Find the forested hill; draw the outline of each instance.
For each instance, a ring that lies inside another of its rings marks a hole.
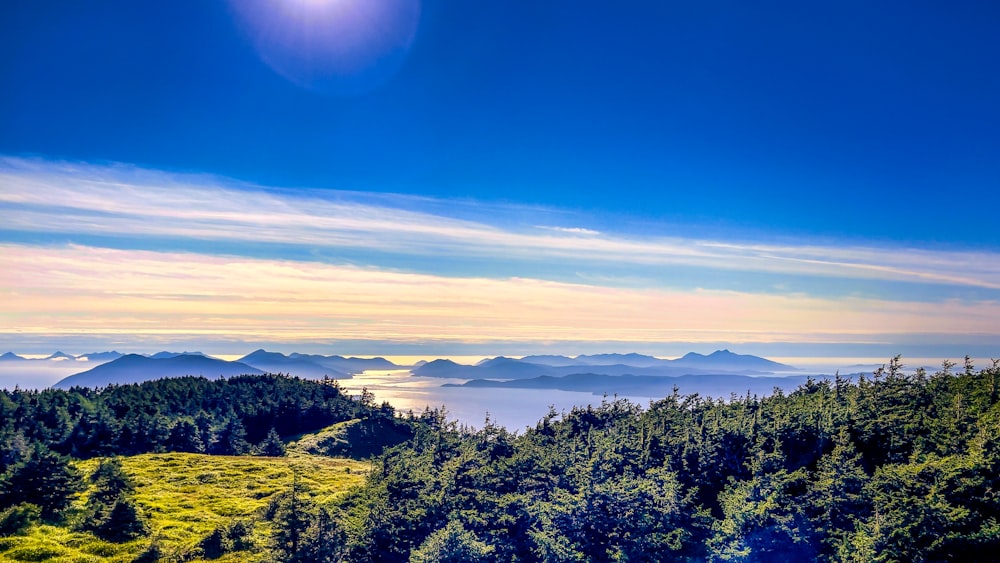
[[[36,444],[58,453],[78,458],[171,451],[238,455],[250,453],[273,433],[280,438],[317,430],[338,422],[375,416],[393,418],[394,412],[388,404],[376,406],[370,393],[358,399],[349,398],[334,380],[315,381],[277,375],[245,375],[225,379],[211,380],[201,377],[169,378],[137,384],[113,385],[98,389],[75,387],[69,390],[0,391],[0,470],[23,456],[29,445]]]
[[[995,561],[1000,547],[1000,370],[995,366],[977,372],[970,363],[954,374],[949,363],[938,373],[905,375],[898,357],[887,368],[859,381],[809,381],[790,394],[717,400],[674,394],[643,409],[622,399],[560,415],[552,413],[519,437],[491,424],[476,433],[464,433],[443,421],[433,430],[422,429],[413,443],[390,450],[373,472],[358,511],[364,524],[353,541],[351,560],[362,561],[939,561]]]
[[[417,421],[398,419],[389,404],[376,405],[370,392],[354,398],[346,395],[334,380],[313,381],[278,375],[246,375],[223,379],[184,377],[93,389],[81,387],[66,390],[0,391],[0,561],[97,561],[194,561],[227,557],[229,561],[285,561],[287,552],[281,541],[270,542],[270,529],[280,538],[285,528],[270,521],[291,510],[301,522],[312,523],[319,516],[303,507],[307,499],[329,497],[332,491],[356,488],[363,477],[349,472],[368,466],[349,460],[332,460],[312,453],[364,457],[379,453],[383,447],[410,439]],[[297,484],[300,473],[307,485]],[[294,489],[288,499],[284,488]]]

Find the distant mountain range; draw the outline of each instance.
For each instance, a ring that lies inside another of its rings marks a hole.
[[[679,393],[716,397],[727,397],[733,394],[771,395],[775,388],[791,391],[806,381],[808,376],[791,375],[773,376],[777,372],[795,372],[796,368],[756,356],[736,354],[727,350],[719,350],[707,355],[692,352],[672,361],[639,354],[605,354],[570,357],[549,355],[527,356],[519,360],[503,357],[484,360],[474,366],[465,366],[441,359],[413,369],[414,375],[470,379],[465,384],[445,384],[449,387],[555,390],[585,392],[596,394],[614,394],[662,397],[671,394],[676,386]]]
[[[115,351],[107,352],[84,354],[75,356],[58,351],[44,358],[27,358],[17,355],[12,352],[6,352],[0,356],[0,362],[16,362],[20,361],[31,362],[70,361],[110,361],[123,355]]]
[[[527,356],[521,359],[526,362],[554,366],[606,365],[614,365],[618,364],[642,367],[657,365],[672,360],[665,360],[651,356],[634,353],[627,354],[612,354],[580,355],[573,358],[555,355],[547,355]]]
[[[633,395],[659,397],[670,395],[676,386],[679,393],[687,395],[696,393],[703,396],[728,398],[733,392],[739,395],[749,394],[761,396],[770,395],[776,387],[788,392],[805,383],[809,376],[797,376],[759,377],[731,374],[690,374],[671,377],[657,376],[614,375],[588,373],[578,373],[559,377],[543,376],[527,379],[502,381],[483,379],[475,379],[462,384],[444,384],[448,387],[534,389],[586,392],[598,395],[607,394]]]
[[[266,372],[292,374],[303,377],[312,378],[321,378],[325,376],[336,379],[344,379],[351,378],[350,374],[319,363],[303,356],[293,357],[275,352],[268,352],[260,348],[236,361],[256,367]]]
[[[670,360],[638,354],[616,354],[582,355],[574,358],[553,355],[529,356],[519,359],[500,356],[482,361],[475,365],[462,365],[449,360],[435,360],[413,368],[413,375],[429,377],[475,379],[531,379],[545,376],[556,377],[586,373],[614,376],[632,375],[639,376],[673,377],[704,374],[757,376],[783,372],[797,371],[796,368],[756,356],[735,354],[727,350],[720,350],[708,355],[689,353],[678,359]]]
[[[364,358],[299,354],[295,353],[288,355],[259,349],[235,361],[227,361],[207,356],[200,352],[159,352],[148,356],[135,354],[123,355],[117,352],[94,353],[76,357],[66,354],[58,353],[41,360],[31,360],[9,353],[0,356],[1,361],[53,361],[60,357],[65,361],[80,361],[84,358],[90,363],[105,361],[95,367],[66,377],[55,384],[55,388],[68,388],[73,386],[100,387],[112,384],[136,383],[149,380],[190,375],[203,375],[207,377],[230,377],[241,374],[282,373],[307,378],[351,379],[352,375],[366,370],[399,369],[397,365],[383,358]]]
[[[360,373],[367,370],[387,370],[400,369],[400,366],[382,357],[368,358],[346,357],[335,355],[328,356],[291,353],[289,357],[295,359],[305,359],[321,365],[326,366],[346,374],[353,374]]]
[[[750,369],[764,371],[793,371],[797,368],[756,356],[736,354],[724,348],[707,355],[691,352],[677,359],[663,359],[641,354],[614,354],[580,355],[574,358],[550,355],[526,356],[520,361],[553,366],[570,366],[627,365],[639,367],[670,366],[697,367],[712,369],[726,369],[743,370]]]
[[[352,375],[368,370],[384,370],[399,369],[400,366],[380,357],[370,359],[366,358],[346,357],[336,355],[330,356],[294,353],[288,355],[259,349],[239,359],[238,361],[272,373],[286,373],[303,377],[319,378],[328,377],[335,379],[350,379]]]
[[[415,375],[429,377],[467,379],[470,386],[499,386],[503,380],[525,381],[524,385],[540,388],[561,389],[568,386],[581,391],[602,392],[610,381],[601,378],[616,377],[614,391],[623,389],[620,385],[665,386],[667,390],[683,376],[753,376],[753,389],[768,384],[766,376],[779,372],[793,372],[796,368],[756,356],[736,354],[727,350],[719,350],[707,355],[692,352],[676,359],[663,359],[641,354],[600,354],[571,357],[556,355],[533,355],[519,359],[501,356],[484,360],[475,365],[464,365],[445,359],[418,362],[410,370]],[[187,375],[214,377],[259,373],[282,373],[309,378],[349,379],[355,374],[368,370],[394,370],[402,367],[384,358],[364,358],[293,353],[285,354],[259,349],[232,362],[208,356],[200,352],[159,352],[151,355],[123,354],[116,351],[96,352],[74,356],[60,351],[41,359],[29,359],[10,352],[0,355],[0,362],[34,362],[38,365],[80,365],[81,371],[59,381],[54,387],[87,386],[96,387]],[[671,383],[661,382],[661,378],[671,378]]]

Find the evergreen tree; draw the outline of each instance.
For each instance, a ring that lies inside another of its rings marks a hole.
[[[813,529],[804,511],[804,507],[795,493],[805,487],[805,476],[802,470],[789,474],[782,470],[774,474],[758,475],[747,481],[736,482],[727,487],[720,496],[724,517],[715,523],[715,534],[708,543],[714,559],[722,561],[736,561],[748,563],[763,563],[773,561],[812,561],[816,559],[817,549]]]
[[[257,448],[259,455],[271,457],[283,457],[286,453],[286,449],[284,444],[274,428],[272,427],[263,441],[259,445]]]
[[[17,504],[0,512],[0,536],[9,536],[19,534],[23,532],[35,521],[40,517],[40,510],[38,506],[30,504]]]
[[[30,455],[31,447],[29,442],[22,431],[17,431],[0,436],[0,468],[0,475],[4,472],[11,466],[26,459]]]
[[[831,557],[848,549],[848,542],[859,522],[868,517],[872,509],[870,500],[863,490],[868,478],[861,467],[860,457],[844,428],[835,438],[833,450],[819,461],[813,480],[809,484],[807,510],[818,534],[824,554]]]
[[[244,455],[250,452],[251,446],[246,439],[247,434],[243,424],[235,414],[231,414],[226,417],[221,426],[216,433],[215,439],[211,448],[211,453],[219,455]]]
[[[422,545],[414,551],[410,558],[410,563],[485,563],[493,560],[492,555],[495,548],[480,541],[475,535],[464,528],[459,521],[450,521],[446,526],[432,533]]]
[[[304,561],[303,540],[310,523],[310,516],[307,512],[309,508],[305,500],[302,496],[297,474],[293,474],[293,482],[289,491],[279,497],[274,512],[273,520],[274,524],[274,530],[272,537],[273,548],[281,561],[290,562]]]
[[[171,428],[166,448],[170,451],[201,453],[205,451],[205,447],[201,437],[199,429],[194,420],[188,417],[184,417],[177,420]]]
[[[98,537],[113,542],[122,542],[134,539],[149,531],[145,520],[141,515],[133,500],[123,496],[115,500],[104,514],[98,514],[99,520],[93,523],[90,528]]]
[[[217,559],[230,552],[244,551],[253,548],[249,537],[250,531],[247,524],[242,521],[236,521],[216,528],[198,544],[206,559]]]
[[[83,487],[82,477],[69,463],[67,458],[53,452],[40,443],[35,443],[27,459],[12,466],[8,473],[0,482],[0,507],[7,507],[24,503],[36,505],[40,510],[40,517],[44,520],[55,520]]]
[[[95,485],[95,489],[90,495],[88,501],[108,504],[122,496],[131,496],[134,492],[134,484],[125,472],[119,458],[112,458],[101,461],[88,480]]]
[[[298,560],[304,563],[338,563],[346,560],[347,535],[334,516],[327,509],[320,509],[314,513],[310,519],[310,523],[302,537]]]
[[[134,487],[117,458],[102,461],[90,478],[95,487],[89,496],[80,528],[92,532],[103,539],[114,542],[122,542],[136,538],[147,531],[146,522],[135,505],[133,497]]]

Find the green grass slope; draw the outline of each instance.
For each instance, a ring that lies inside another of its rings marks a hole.
[[[375,418],[363,420],[356,419],[335,424],[316,432],[299,436],[290,440],[286,447],[289,453],[353,458],[359,460],[368,459],[381,453],[384,449],[406,441],[413,437],[412,427],[402,422],[389,418]]]
[[[317,504],[331,503],[362,485],[369,467],[368,463],[347,459],[336,459],[294,452],[283,458],[213,456],[181,453],[151,454],[122,458],[123,468],[134,482],[136,490],[135,500],[150,524],[150,536],[119,544],[100,540],[91,534],[72,531],[69,526],[34,525],[24,536],[0,537],[0,561],[42,561],[56,563],[131,562],[147,550],[152,542],[158,544],[162,561],[205,561],[198,545],[217,528],[243,521],[249,528],[250,549],[227,554],[213,561],[226,563],[266,561],[271,525],[261,518],[275,495],[289,490],[295,473],[303,493]],[[100,460],[93,459],[77,463],[83,475],[89,475],[97,466]],[[84,491],[75,502],[75,508],[82,508],[90,491]]]

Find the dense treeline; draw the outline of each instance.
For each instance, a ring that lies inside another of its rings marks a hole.
[[[367,392],[361,401],[348,398],[334,380],[312,381],[277,375],[246,375],[232,378],[211,380],[199,377],[165,379],[138,384],[108,386],[97,390],[79,387],[66,391],[51,389],[39,391],[14,390],[0,392],[0,466],[1,472],[31,444],[39,443],[58,453],[78,458],[171,451],[183,451],[238,455],[249,453],[274,430],[281,437],[317,430],[341,421],[368,417],[375,413],[392,416],[394,411],[387,404],[377,408]]]
[[[957,374],[948,362],[937,374],[906,374],[898,357],[886,367],[853,383],[842,378],[810,381],[790,394],[720,400],[674,394],[644,409],[620,399],[558,415],[554,411],[521,436],[489,423],[476,433],[462,430],[439,415],[429,416],[413,441],[388,451],[379,461],[364,492],[354,500],[349,561],[990,561],[1000,552],[1000,368],[976,371],[969,361]]]

